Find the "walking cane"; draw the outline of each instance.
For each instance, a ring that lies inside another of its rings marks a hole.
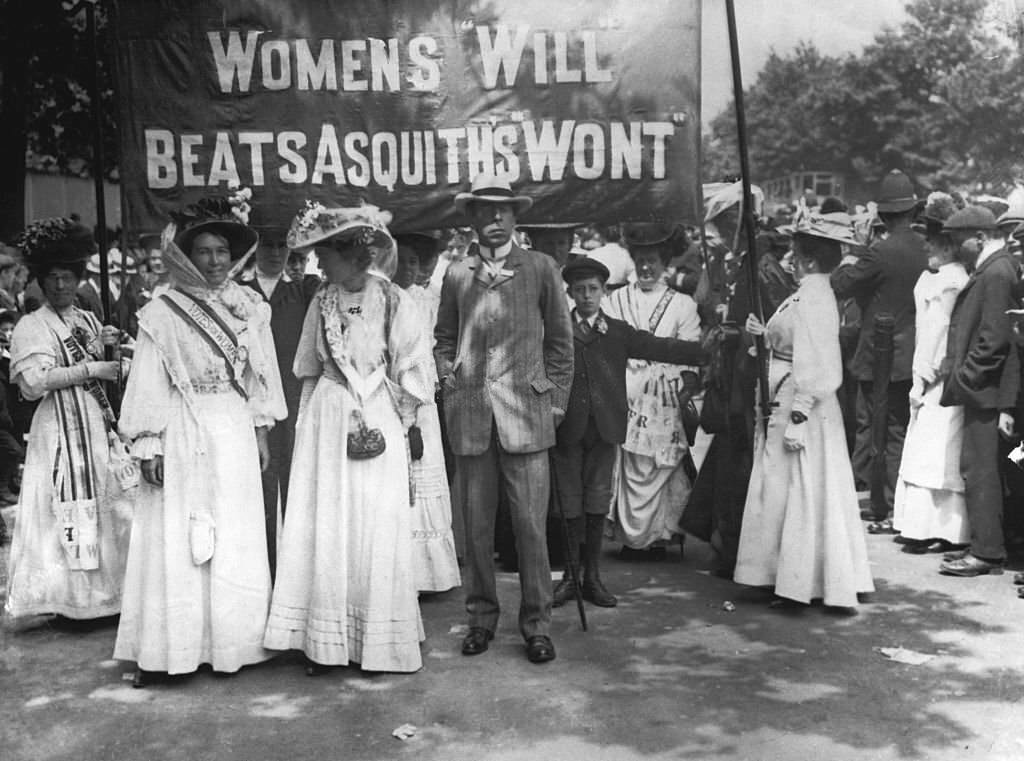
[[[888,480],[888,475],[886,458],[888,411],[888,390],[894,350],[893,337],[895,322],[894,317],[888,313],[875,314],[873,340],[874,353],[873,384],[872,390],[873,404],[871,427],[871,480],[870,489],[872,508],[877,520],[886,520],[888,512],[885,491]]]
[[[577,561],[573,561],[573,555],[571,551],[571,539],[567,521],[564,512],[558,486],[557,470],[549,460],[549,465],[551,488],[554,503],[557,510],[562,528],[563,541],[566,557],[566,564],[573,584],[577,606],[583,632],[588,630],[587,622]]]

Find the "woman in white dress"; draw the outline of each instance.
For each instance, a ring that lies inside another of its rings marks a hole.
[[[852,242],[852,227],[846,213],[807,216],[798,221],[792,238],[799,289],[781,304],[765,326],[751,314],[745,328],[753,335],[763,335],[771,351],[769,382],[772,410],[766,429],[759,423],[756,428],[753,467],[744,512],[734,580],[742,584],[773,587],[777,597],[805,604],[821,598],[826,606],[853,607],[858,604],[857,594],[874,591],[837,393],[842,380],[838,308],[828,277],[841,258],[841,242]]]
[[[21,238],[21,245],[46,299],[42,307],[19,320],[12,335],[10,377],[27,399],[41,399],[32,420],[9,564],[6,610],[13,617],[53,613],[72,619],[90,619],[117,614],[121,607],[122,582],[131,523],[131,497],[123,492],[110,466],[112,453],[124,452],[114,432],[114,416],[100,382],[118,379],[117,361],[103,361],[104,346],[115,346],[120,332],[113,326],[102,327],[92,313],[74,307],[75,294],[95,245],[90,230],[68,219],[56,218],[31,223]]]
[[[952,197],[943,193],[932,193],[923,212],[929,267],[920,277],[914,289],[916,309],[916,340],[912,367],[911,412],[894,499],[894,529],[900,533],[904,552],[918,554],[930,551],[947,551],[955,545],[966,545],[970,539],[960,462],[964,409],[960,406],[941,406],[940,400],[945,375],[942,366],[945,357],[950,319],[957,296],[969,279],[966,269],[956,258],[959,247],[941,231],[942,224],[956,209]]]
[[[610,512],[615,539],[623,543],[623,557],[637,557],[664,555],[666,545],[674,540],[681,543],[683,535],[679,522],[693,487],[683,461],[689,450],[682,424],[680,396],[684,391],[695,393],[698,383],[698,368],[637,360],[628,361],[626,383],[629,408],[626,441],[622,444],[613,479],[613,501]],[[606,300],[604,309],[609,316],[625,321],[634,328],[659,336],[692,341],[700,340],[700,321],[695,300],[666,286],[665,280],[666,265],[678,249],[681,232],[675,226],[647,223],[627,225],[623,234],[636,268],[636,282],[615,290]]]
[[[413,571],[417,589],[422,592],[440,592],[459,586],[461,582],[453,532],[451,498],[445,463],[440,422],[437,405],[433,398],[419,409],[418,416],[424,447],[423,457],[410,463],[416,502],[412,517],[413,547]],[[433,347],[433,333],[440,301],[440,289],[431,283],[431,275],[437,263],[439,240],[429,233],[412,233],[397,236],[398,266],[394,279],[395,284],[404,289],[419,310],[419,323],[429,346]],[[430,368],[432,382],[437,383],[435,366]]]
[[[245,208],[224,198],[207,198],[175,215],[163,235],[164,258],[175,287],[141,309],[133,366],[122,406],[121,432],[134,440],[132,451],[141,461],[143,478],[131,537],[123,608],[113,657],[138,663],[134,686],[144,686],[158,673],[187,674],[208,663],[217,672],[229,673],[272,656],[261,646],[271,594],[260,472],[268,464],[267,429],[287,415],[270,328],[270,308],[257,293],[231,280],[257,245],[258,235],[245,225]]]
[[[412,558],[412,504],[409,461],[422,458],[423,446],[416,411],[433,397],[432,358],[419,313],[399,287],[367,271],[376,260],[393,254],[394,242],[385,228],[390,215],[371,206],[329,209],[312,203],[294,219],[288,238],[289,248],[314,247],[327,281],[310,304],[294,364],[295,375],[303,381],[289,491],[289,506],[283,529],[276,584],[264,644],[275,650],[299,649],[307,656],[306,672],[313,677],[336,665],[359,664],[364,671],[413,672],[423,665],[419,645],[423,637]]]

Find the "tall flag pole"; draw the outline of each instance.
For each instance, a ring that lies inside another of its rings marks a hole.
[[[747,240],[747,271],[750,283],[750,294],[752,311],[763,324],[765,319],[759,280],[758,252],[756,246],[756,223],[751,186],[746,123],[734,0],[726,0],[726,6],[728,26],[741,174],[742,195],[741,224],[745,228]],[[763,336],[755,336],[755,346],[758,369],[759,391],[763,425],[767,428],[771,407],[769,391],[767,352]]]

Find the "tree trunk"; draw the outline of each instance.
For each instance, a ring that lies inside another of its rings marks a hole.
[[[25,175],[27,140],[26,129],[29,80],[29,41],[32,37],[30,28],[33,24],[32,0],[9,0],[2,5],[0,24],[7,30],[2,56],[3,68],[2,77],[3,81],[0,104],[0,240],[9,241],[25,227]]]

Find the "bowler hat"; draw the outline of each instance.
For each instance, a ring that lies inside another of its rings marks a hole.
[[[909,211],[917,205],[918,200],[911,182],[908,176],[899,170],[892,170],[882,181],[877,202],[877,210],[881,213],[899,213]]]
[[[563,268],[561,274],[564,281],[569,285],[582,278],[596,276],[604,283],[609,279],[610,273],[607,267],[600,261],[584,256],[580,256],[569,261]]]
[[[454,204],[457,211],[464,215],[470,203],[503,203],[515,205],[515,214],[520,214],[532,207],[533,201],[529,196],[515,195],[507,178],[483,173],[476,176],[472,183],[470,191],[458,193],[455,197]]]
[[[996,217],[988,208],[978,205],[971,205],[953,213],[945,222],[942,229],[944,233],[955,230],[992,230],[996,228]]]

